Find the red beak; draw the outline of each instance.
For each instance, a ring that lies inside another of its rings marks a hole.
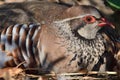
[[[112,28],[116,28],[115,27],[112,23],[108,22],[105,18],[101,18],[100,21],[101,22],[97,25],[100,27],[103,27],[108,25],[112,27]]]

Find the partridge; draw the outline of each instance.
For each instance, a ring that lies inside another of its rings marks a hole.
[[[8,17],[4,17],[4,19],[0,20],[1,26],[1,30],[0,45],[1,49],[0,54],[0,66],[1,68],[6,67],[11,67],[19,65],[21,63],[21,67],[24,68],[38,68],[47,71],[53,71],[56,73],[73,72],[77,72],[83,69],[87,69],[89,71],[93,70],[100,71],[113,70],[113,69],[117,64],[117,62],[115,58],[113,53],[115,53],[118,51],[116,47],[114,42],[116,41],[117,42],[118,37],[117,37],[113,35],[109,35],[112,33],[116,33],[113,27],[101,14],[97,9],[91,6],[82,5],[76,6],[72,6],[53,3],[35,2],[31,3],[27,2],[28,3],[14,3],[2,5],[0,8],[0,14],[8,15]],[[28,23],[26,24],[20,24],[22,23]],[[4,11],[2,13],[2,10],[6,10]],[[7,14],[9,12],[12,14]],[[7,26],[10,25],[12,26]]]

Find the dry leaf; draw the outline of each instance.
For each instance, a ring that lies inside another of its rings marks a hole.
[[[11,76],[14,76],[22,72],[23,70],[20,68],[2,68],[4,69],[0,69],[0,78],[1,78],[8,74]]]

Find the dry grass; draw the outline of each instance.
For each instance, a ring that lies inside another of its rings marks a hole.
[[[83,72],[84,71],[77,73],[67,73],[57,74],[53,73],[47,74],[40,74],[42,75],[36,74],[38,75],[34,74],[27,74],[24,72],[26,71],[20,68],[15,67],[13,68],[8,68],[0,69],[0,78],[4,80],[58,80],[56,79],[61,78],[63,80],[120,80],[120,77],[118,77],[116,72],[101,72],[103,73],[94,71],[87,72],[85,71]]]

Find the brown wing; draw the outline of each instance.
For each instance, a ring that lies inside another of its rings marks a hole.
[[[101,30],[101,32],[105,40],[105,45],[106,49],[105,53],[106,52],[107,63],[108,61],[107,65],[108,69],[112,68],[116,68],[120,70],[120,52],[119,54],[120,50],[120,36],[116,30],[116,29],[109,26],[105,27]]]

